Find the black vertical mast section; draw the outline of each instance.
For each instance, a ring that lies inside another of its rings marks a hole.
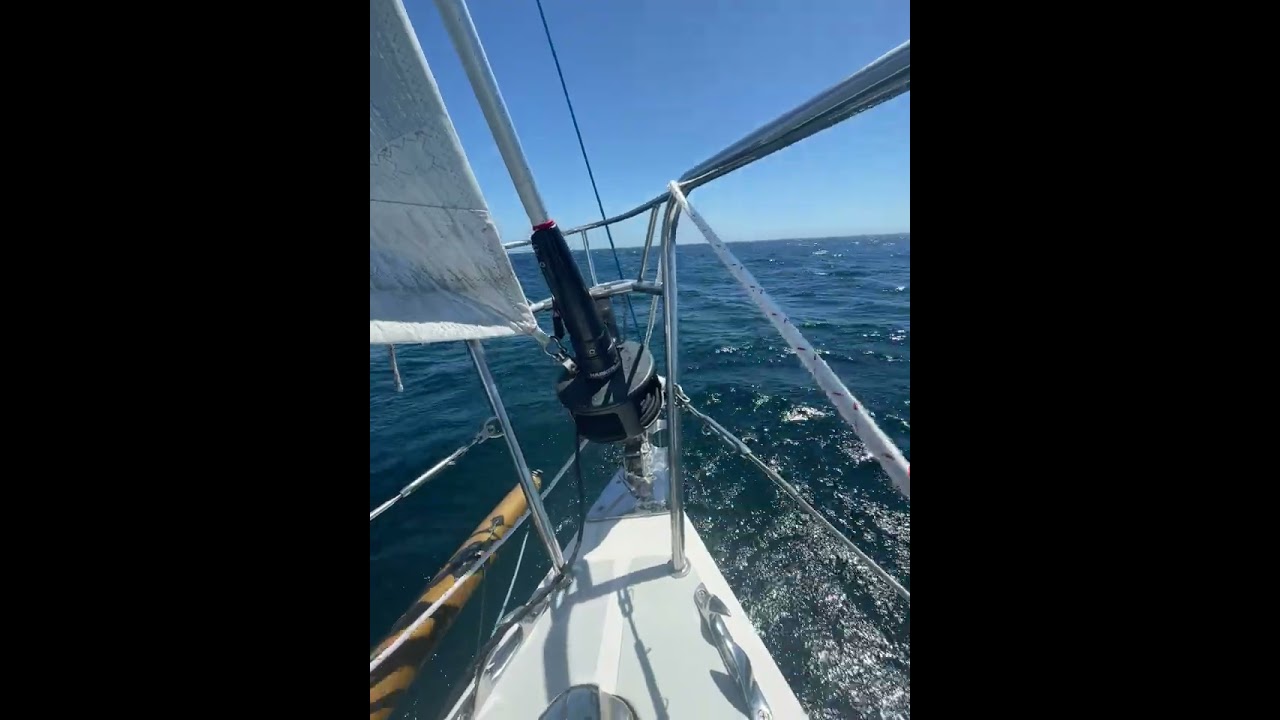
[[[619,343],[604,316],[613,314],[610,307],[601,308],[591,296],[561,231],[552,220],[535,227],[531,244],[575,354],[576,372],[565,371],[556,385],[557,396],[573,416],[579,433],[594,442],[605,443],[618,442],[641,435],[657,416],[661,406],[661,389],[652,356],[648,349],[633,341]]]
[[[536,227],[532,237],[532,246],[542,272],[570,338],[577,365],[592,379],[604,379],[617,370],[619,363],[615,339],[610,333],[593,300],[576,264],[573,260],[562,233],[553,220]]]

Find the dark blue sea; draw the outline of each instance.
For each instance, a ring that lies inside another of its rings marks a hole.
[[[684,416],[687,513],[812,718],[910,717],[910,607],[841,549],[765,476]],[[779,337],[705,244],[679,245],[681,383],[693,402],[747,442],[859,546],[910,589],[910,508]],[[910,459],[910,235],[734,243],[731,247]],[[385,347],[370,348],[370,510],[475,434],[490,411],[464,344],[397,347],[405,391],[397,394]],[[505,444],[499,439],[480,444],[448,471],[370,524],[370,647],[374,646],[471,530],[517,481]],[[488,359],[530,465],[550,479],[573,451],[572,423],[553,395],[557,367],[527,338],[486,341]],[[505,546],[485,581],[423,671],[400,716],[435,720],[452,685],[495,624],[528,523]],[[582,455],[587,503],[591,503],[620,461],[619,450],[589,445]],[[575,533],[576,501],[572,471],[546,502],[563,544]],[[535,537],[529,541],[511,603],[526,599],[550,565]],[[531,253],[512,255],[513,265],[531,301],[549,296]],[[607,249],[591,253],[601,281],[617,278],[613,257]],[[625,276],[634,277],[640,263],[640,248],[618,249]],[[652,345],[662,374],[664,351],[660,314]],[[631,299],[641,326],[647,321],[649,296]],[[625,303],[615,297],[619,327],[631,323]]]

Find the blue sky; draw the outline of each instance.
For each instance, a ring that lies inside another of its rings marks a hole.
[[[618,214],[660,193],[671,179],[910,38],[907,0],[542,0],[607,214]],[[910,98],[908,93],[697,190],[690,198],[725,241],[910,231]],[[468,5],[544,200],[553,217],[564,227],[600,219],[534,0],[471,0]],[[504,242],[526,238],[530,226],[432,0],[403,0]],[[641,245],[646,227],[645,216],[614,227],[618,245]],[[696,227],[683,222],[679,242],[701,242]],[[593,247],[605,247],[603,235],[593,239]]]

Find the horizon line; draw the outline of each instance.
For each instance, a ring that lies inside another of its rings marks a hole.
[[[910,235],[910,230],[903,231],[863,233],[844,235],[829,235],[794,237],[782,237],[739,240],[728,240],[724,241],[728,245],[736,244],[762,242],[772,242],[788,240],[826,240],[877,237],[900,235]],[[619,249],[638,248],[643,248],[645,243],[625,244],[620,242],[616,244]],[[532,251],[531,247],[527,245],[507,251],[510,254],[517,254]],[[591,246],[591,251],[610,250],[607,240],[602,247],[595,245]],[[696,244],[709,244],[699,234],[697,242],[682,243],[686,246]],[[582,248],[570,246],[571,252],[582,252]],[[655,239],[654,246],[660,246],[659,242]]]

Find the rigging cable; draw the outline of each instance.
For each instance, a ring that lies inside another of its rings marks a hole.
[[[471,682],[460,682],[449,702],[445,703],[442,718],[462,699],[468,690],[473,688],[477,691],[471,697],[473,717],[477,709],[478,692],[486,658],[497,647],[511,627],[518,624],[535,608],[566,580],[571,580],[571,570],[579,559],[583,545],[586,514],[585,492],[580,463],[580,450],[583,445],[581,436],[575,432],[573,460],[577,490],[578,512],[578,527],[573,551],[560,572],[553,566],[551,570],[557,574],[543,589],[536,593],[522,606],[512,612],[512,616],[496,628],[492,636],[478,651],[462,677],[471,677]]]
[[[567,86],[550,32],[543,8],[541,0],[536,0],[537,6],[562,89],[593,190],[602,221],[607,220],[598,189],[569,94]],[[609,225],[604,226],[620,280],[624,279],[621,266]],[[628,308],[632,324],[639,333],[639,327],[629,294],[623,296]],[[624,316],[624,330],[626,329]]]
[[[516,566],[511,579],[508,590],[496,619],[490,636],[496,633],[506,612],[506,609],[511,598],[527,546],[527,542],[531,531],[526,531],[517,560]]]

